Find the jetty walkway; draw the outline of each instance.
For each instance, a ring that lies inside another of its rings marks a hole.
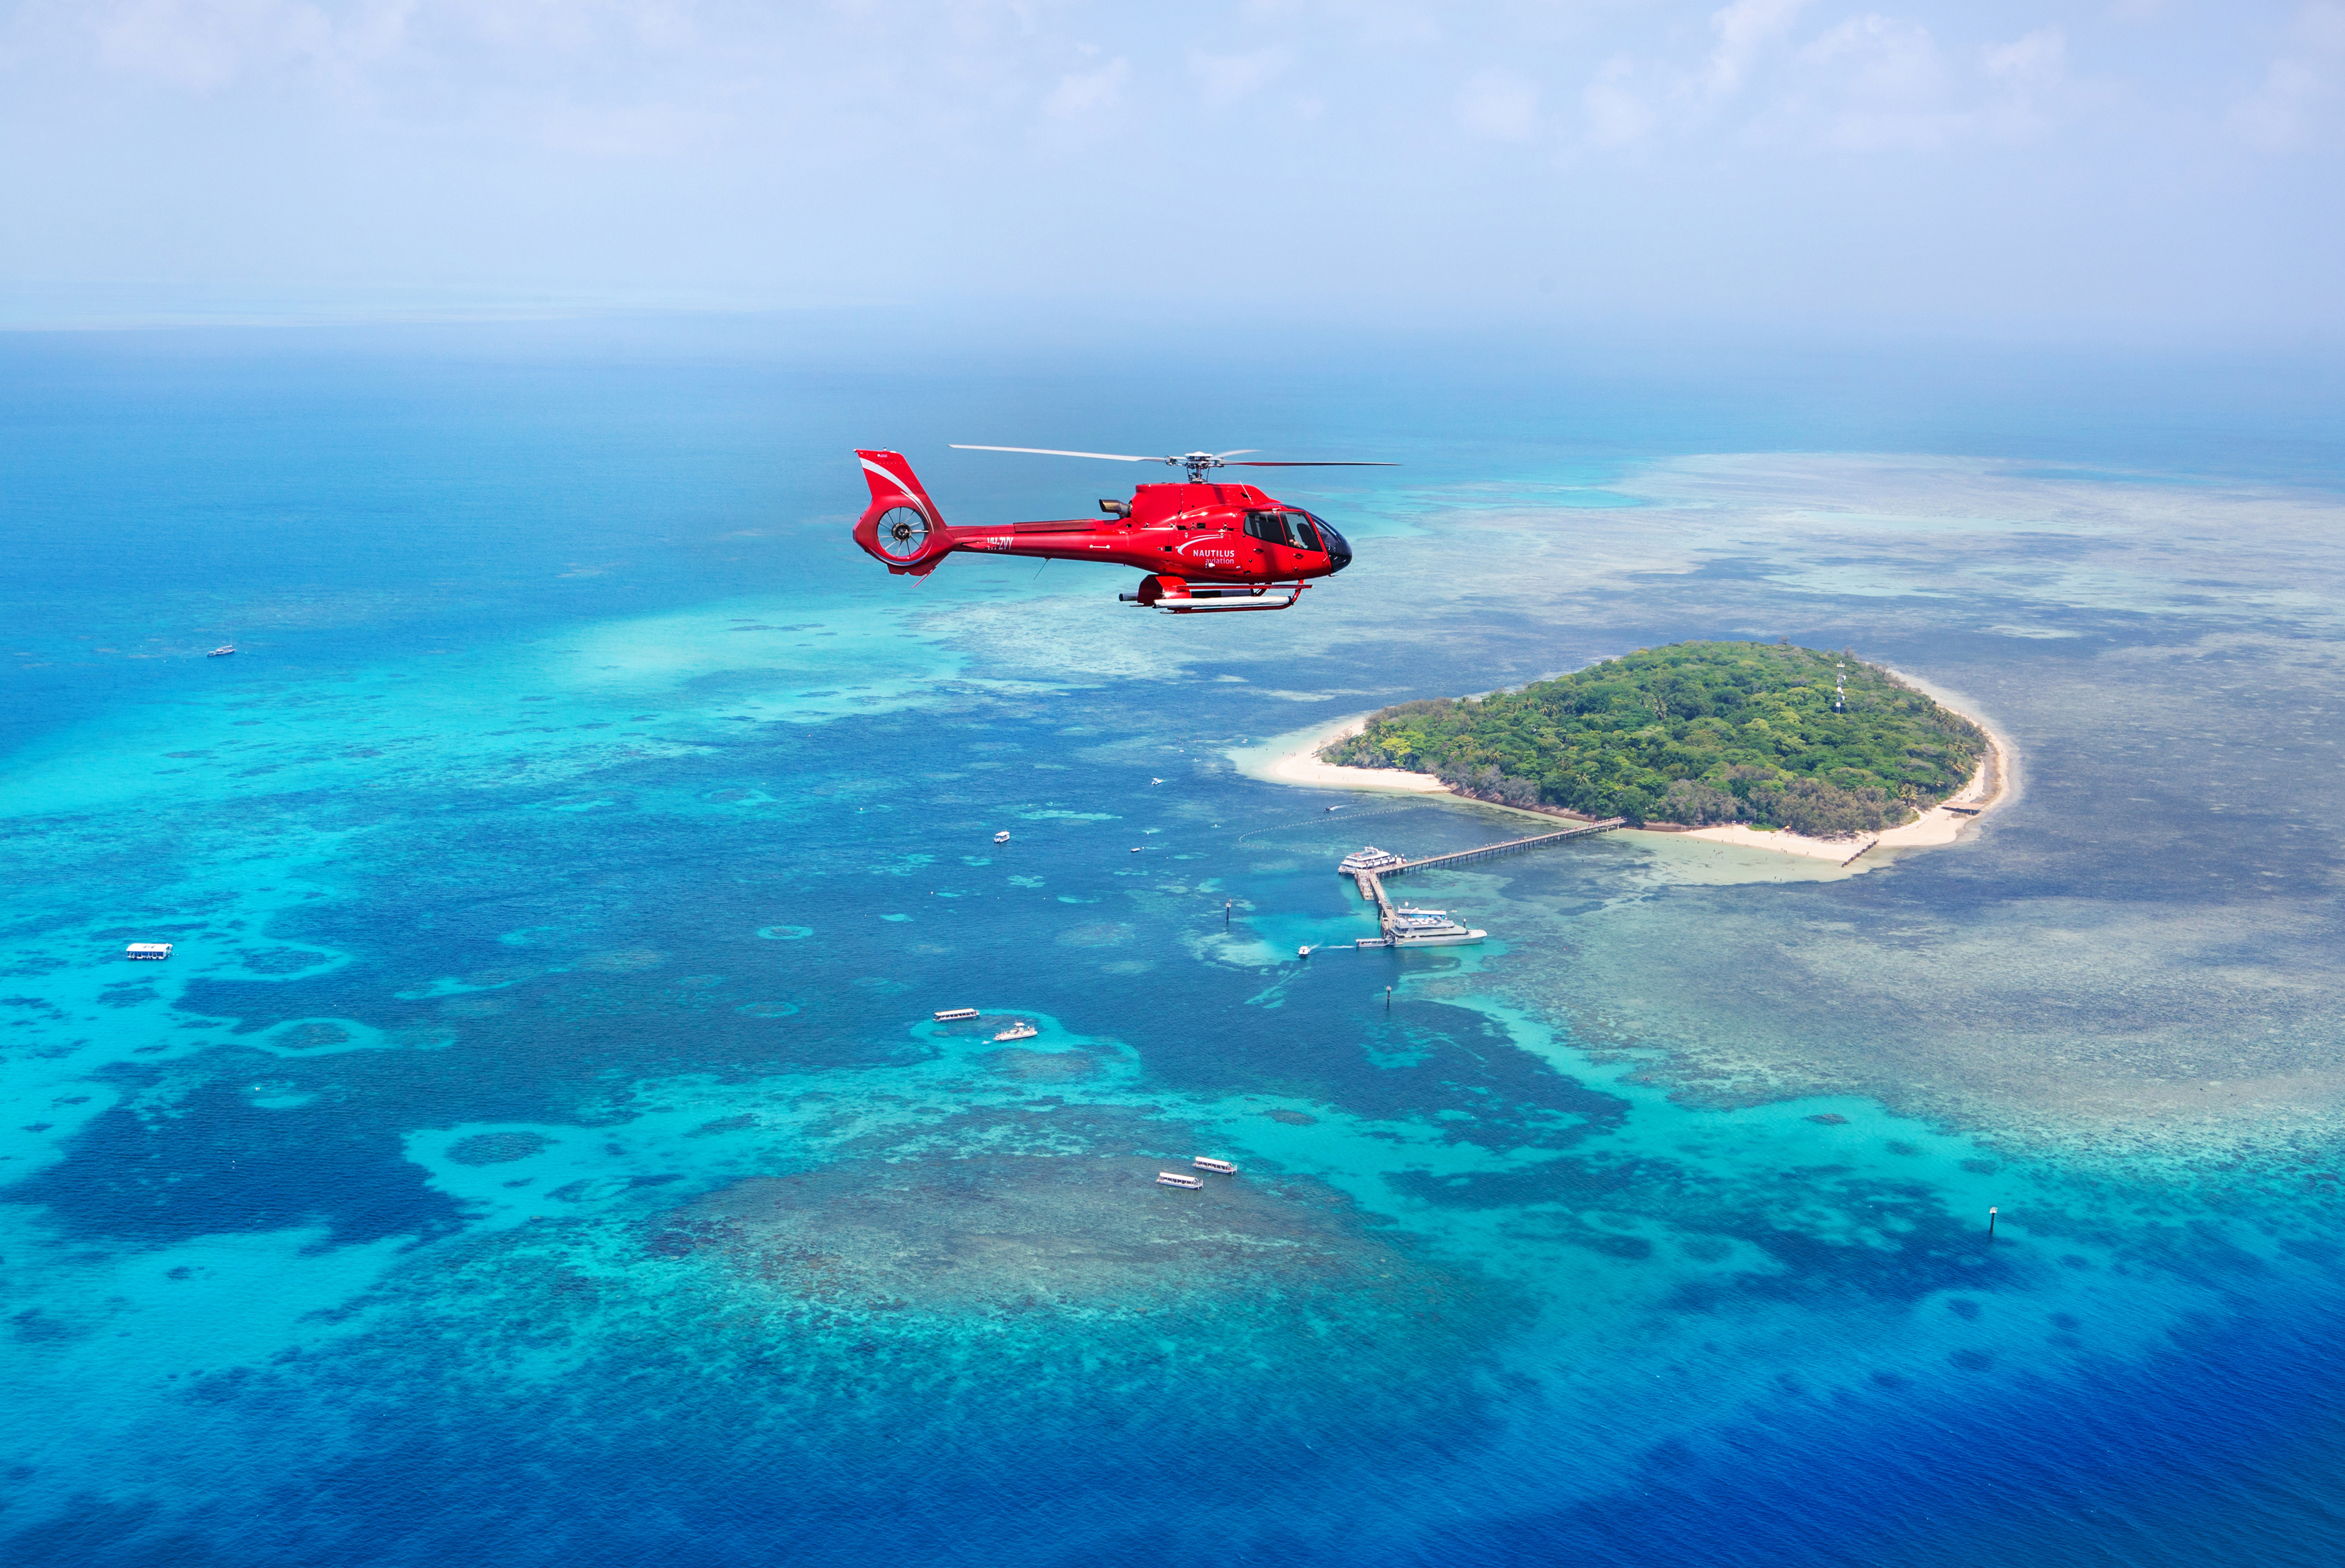
[[[1626,818],[1614,817],[1555,832],[1411,860],[1403,860],[1376,868],[1351,872],[1364,899],[1376,903],[1381,916],[1388,919],[1394,908],[1383,887],[1382,880],[1411,871],[1444,868],[1548,845],[1617,829],[1626,824]]]

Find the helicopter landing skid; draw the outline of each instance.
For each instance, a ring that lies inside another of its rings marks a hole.
[[[1138,592],[1121,594],[1120,601],[1177,614],[1281,610],[1292,606],[1310,584],[1303,582],[1252,586],[1192,586],[1162,578],[1151,578]]]

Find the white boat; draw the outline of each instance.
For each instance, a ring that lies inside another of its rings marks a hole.
[[[215,658],[233,655],[237,651],[233,644],[225,644],[209,652],[205,657]]]
[[[933,1015],[934,1019],[939,1022],[962,1021],[979,1017],[979,1010],[973,1007],[959,1007],[937,1011]]]
[[[1381,872],[1406,864],[1401,856],[1370,845],[1348,855],[1338,865],[1340,874],[1355,875],[1363,871]]]
[[[1312,946],[1306,944],[1298,947],[1298,958],[1307,958],[1313,950]]]
[[[1235,1175],[1238,1169],[1233,1163],[1214,1158],[1199,1156],[1193,1158],[1193,1165],[1198,1168],[1219,1174]]]
[[[1201,1178],[1183,1173],[1160,1171],[1156,1179],[1159,1185],[1192,1189],[1201,1189],[1203,1185]]]
[[[174,945],[168,943],[133,943],[127,945],[125,951],[125,957],[131,960],[167,961],[171,956]]]
[[[1014,1021],[1011,1027],[996,1034],[993,1037],[996,1044],[1036,1037],[1041,1033],[1037,1027],[1023,1020]]]
[[[1468,945],[1482,942],[1487,935],[1485,930],[1469,928],[1451,918],[1446,911],[1423,909],[1403,905],[1394,911],[1386,923],[1386,930],[1394,946]]]
[[[996,845],[1007,844],[1010,839],[1010,834],[1005,830],[997,833],[992,839]]]

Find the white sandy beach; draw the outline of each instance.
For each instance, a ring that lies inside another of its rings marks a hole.
[[[1881,851],[1927,849],[1953,843],[1966,826],[2011,796],[2015,754],[2001,735],[1974,715],[1964,713],[1913,676],[1891,673],[1979,726],[1988,738],[1988,752],[1971,779],[1954,795],[1912,822],[1883,832],[1842,839],[1816,839],[1785,830],[1762,830],[1741,824],[1686,830],[1650,829],[1644,831],[1680,840],[1700,840],[1823,860],[1843,866]],[[1431,775],[1402,770],[1344,767],[1319,761],[1320,750],[1363,729],[1367,714],[1356,714],[1236,755],[1241,773],[1267,781],[1310,787],[1335,787],[1411,794],[1453,794],[1448,786]]]
[[[1243,768],[1252,775],[1284,784],[1419,794],[1448,794],[1450,787],[1431,775],[1396,769],[1367,769],[1333,765],[1319,760],[1318,753],[1328,745],[1361,732],[1368,715],[1359,714],[1314,732],[1297,749],[1284,749],[1259,772]]]
[[[1988,736],[1988,752],[1964,788],[1907,824],[1845,839],[1818,839],[1782,830],[1761,830],[1741,824],[1694,829],[1679,836],[1816,857],[1844,865],[1874,851],[1938,847],[1954,842],[1962,831],[2006,797],[2008,746],[1995,732],[1971,715],[1964,714]]]

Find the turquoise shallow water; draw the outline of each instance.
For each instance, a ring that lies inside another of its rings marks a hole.
[[[1554,406],[1605,410],[1602,440],[1544,439],[1514,397],[1432,418],[1387,373],[1348,392],[1168,383],[1154,412],[1410,450],[1406,485],[1307,492],[1362,543],[1359,565],[1284,616],[1144,618],[1113,603],[1116,577],[957,561],[925,586],[885,581],[847,545],[854,444],[1034,436],[1118,450],[1134,398],[1069,370],[869,379],[776,354],[345,340],[17,346],[7,450],[12,693],[0,814],[6,859],[5,1199],[6,1556],[29,1563],[1005,1561],[2330,1563],[2339,1554],[2333,1359],[2340,1341],[2334,471],[2301,454],[2167,478],[2086,423],[1956,460],[1784,456],[1775,448],[1917,450],[1927,412],[1753,398],[1745,415],[1561,378]],[[1290,791],[1244,777],[1232,752],[1396,697],[1484,689],[1677,636],[1782,635],[1879,656],[1958,693],[2025,754],[2023,793],[1960,845],[1852,875],[1625,835],[1443,875],[1410,889],[1494,932],[1477,950],[1292,955],[1370,928],[1331,861],[1365,838],[1419,854],[1507,836],[1515,819],[1462,804]],[[1103,484],[939,456],[922,470],[951,515],[1058,511]],[[1243,1168],[1189,1194],[1152,1177],[1202,1151]],[[136,938],[178,943],[167,966],[118,960]]]

